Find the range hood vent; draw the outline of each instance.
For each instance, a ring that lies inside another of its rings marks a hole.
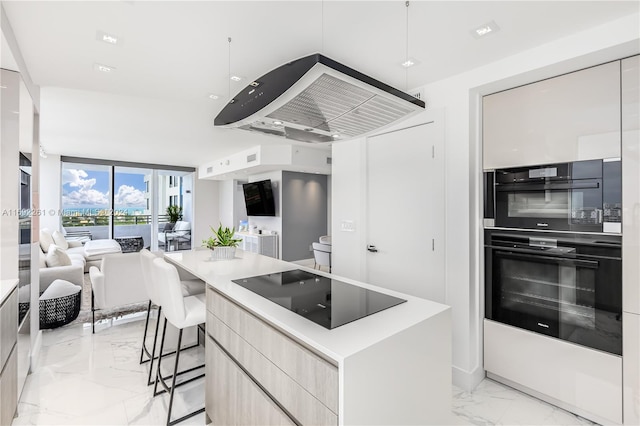
[[[366,135],[424,110],[425,105],[423,101],[319,54],[314,54],[286,64],[268,73],[251,83],[234,97],[217,116],[214,122],[216,126],[254,131],[299,141],[315,143],[339,141]]]

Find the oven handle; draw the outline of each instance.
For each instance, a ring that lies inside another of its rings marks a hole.
[[[568,181],[570,182],[554,183],[520,183],[496,184],[495,189],[499,192],[528,191],[555,190],[589,189],[596,189],[600,188],[600,183],[591,181],[587,182],[580,182]]]
[[[508,251],[496,250],[494,254],[501,255],[507,255],[514,258],[527,260],[528,259],[534,258],[538,260],[545,260],[558,263],[566,263],[585,268],[597,269],[599,265],[598,261],[587,260],[583,260],[568,258],[552,256],[541,255],[537,253],[534,253],[523,250],[517,253],[512,251]]]

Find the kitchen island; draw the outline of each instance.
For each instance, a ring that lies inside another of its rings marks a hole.
[[[233,260],[212,261],[208,250],[164,254],[166,260],[207,282],[206,367],[205,401],[207,418],[214,424],[438,424],[452,423],[451,406],[451,335],[450,310],[448,306],[317,271],[279,260],[239,250]],[[332,329],[328,329],[233,282],[239,279],[297,269],[305,270],[355,286],[407,300],[400,304]]]

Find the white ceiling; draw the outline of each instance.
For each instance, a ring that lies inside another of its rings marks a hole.
[[[200,109],[212,121],[198,120],[201,126],[212,126],[213,118],[224,105],[229,93],[234,94],[246,85],[247,81],[229,84],[229,73],[251,80],[288,61],[315,52],[319,52],[400,89],[414,88],[497,60],[521,51],[639,11],[639,1],[411,1],[408,11],[408,38],[405,1],[254,1],[111,1],[107,2],[7,1],[3,4],[32,79],[38,86],[80,90],[169,102]],[[258,138],[233,137],[237,146],[228,146],[229,131],[203,130],[199,134],[208,140],[190,140],[181,147],[199,152],[200,156],[174,157],[175,161],[193,165],[255,145]],[[69,144],[62,136],[50,138],[48,150],[69,155],[83,155],[83,144]],[[480,40],[472,37],[470,30],[493,19],[501,30]],[[91,146],[92,156],[97,156],[96,150],[104,149],[104,157],[108,158],[131,142],[111,140],[107,147]],[[122,45],[114,46],[96,40],[97,30],[116,35],[122,40]],[[409,55],[421,62],[407,71],[399,65],[405,58],[407,40]],[[94,71],[94,62],[114,67],[117,71],[107,74]],[[158,148],[176,140],[163,141],[161,136],[154,135]],[[133,158],[138,161],[167,160],[152,155],[147,158]],[[221,96],[216,102],[207,97],[211,92]],[[211,152],[201,153],[204,147],[211,147]],[[230,60],[228,37],[232,38]],[[47,102],[45,90],[41,102]]]

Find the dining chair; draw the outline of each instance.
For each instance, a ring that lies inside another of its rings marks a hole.
[[[326,265],[331,273],[331,253],[332,249],[331,245],[313,242],[312,245],[314,256],[314,269],[318,268],[319,269]]]

